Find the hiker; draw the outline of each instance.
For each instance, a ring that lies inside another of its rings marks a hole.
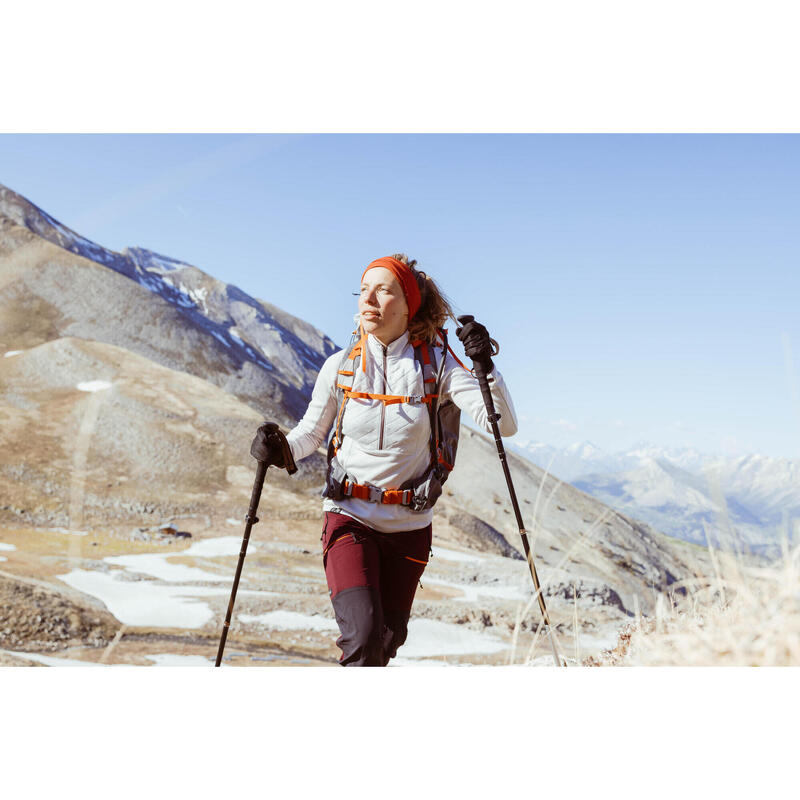
[[[337,641],[342,666],[385,666],[405,641],[415,591],[431,553],[433,507],[455,459],[460,411],[467,411],[481,429],[492,431],[477,380],[448,347],[443,326],[454,313],[436,283],[402,253],[372,261],[362,274],[358,305],[358,338],[352,346],[329,357],[320,370],[307,412],[285,438],[273,422],[260,427],[250,450],[258,461],[286,468],[317,450],[331,431],[328,448],[329,465],[324,493],[323,563],[340,635]],[[470,359],[488,374],[503,437],[517,433],[516,415],[505,384],[492,362],[493,346],[486,328],[473,319],[455,331]]]

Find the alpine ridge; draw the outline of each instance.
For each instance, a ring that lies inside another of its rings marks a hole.
[[[312,326],[267,303],[254,299],[237,287],[212,278],[198,268],[139,247],[128,248],[119,254],[85,239],[9,188],[0,185],[0,254],[6,267],[0,271],[0,300],[7,298],[15,307],[15,316],[59,318],[54,324],[58,334],[77,335],[126,347],[166,366],[199,375],[287,422],[296,419],[306,406],[317,373],[325,358],[337,349],[331,340]],[[169,308],[142,301],[144,297],[113,277],[113,272],[128,279],[159,299]],[[39,344],[54,331],[36,333],[29,329],[29,344]],[[92,324],[92,320],[116,318],[118,325]],[[105,272],[88,270],[86,261],[107,268]],[[174,335],[173,319],[180,327],[185,341]],[[198,363],[197,350],[204,350],[204,358]],[[25,270],[12,269],[24,260]],[[0,323],[0,347],[4,332]]]

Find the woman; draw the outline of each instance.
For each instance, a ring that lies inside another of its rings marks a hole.
[[[293,462],[314,453],[331,431],[328,478],[324,494],[323,563],[340,635],[337,641],[342,666],[385,666],[405,640],[414,593],[431,551],[433,506],[455,455],[459,410],[467,411],[482,429],[491,430],[478,382],[446,346],[445,322],[454,312],[434,282],[402,253],[372,261],[362,275],[358,304],[360,337],[353,348],[330,355],[320,371],[304,419],[284,438],[274,423],[260,427],[250,451],[257,460],[294,470]],[[511,437],[517,430],[515,412],[504,383],[491,361],[492,345],[486,328],[473,320],[456,330],[467,355],[488,374],[502,435]]]

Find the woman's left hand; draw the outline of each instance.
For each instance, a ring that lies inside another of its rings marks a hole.
[[[490,374],[494,367],[491,357],[495,352],[487,328],[480,323],[476,322],[471,315],[462,315],[457,318],[463,326],[456,329],[455,333],[464,346],[466,355],[472,359],[474,366],[481,367],[484,374]]]

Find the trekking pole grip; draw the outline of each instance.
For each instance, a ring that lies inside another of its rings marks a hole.
[[[482,364],[475,363],[473,369],[479,384],[483,400],[487,410],[488,418],[490,422],[496,422],[500,420],[501,416],[496,410],[494,405],[494,401],[489,383],[489,379],[484,369]]]

